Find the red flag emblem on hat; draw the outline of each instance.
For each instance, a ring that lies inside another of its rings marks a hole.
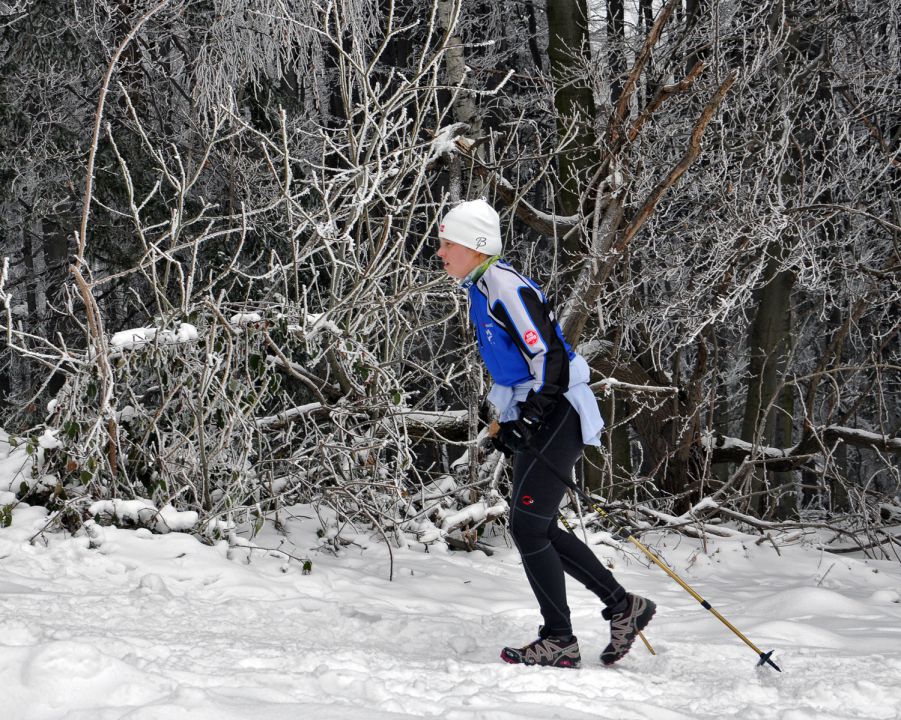
[[[445,226],[443,223],[439,225],[439,232],[443,232],[445,228]]]
[[[538,341],[538,334],[534,330],[530,330],[525,333],[524,338],[525,343],[529,346],[535,345]]]

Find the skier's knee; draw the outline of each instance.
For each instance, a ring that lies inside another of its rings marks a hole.
[[[531,547],[539,543],[543,545],[547,543],[546,530],[546,522],[541,519],[522,512],[515,511],[511,513],[509,521],[509,530],[518,547]]]

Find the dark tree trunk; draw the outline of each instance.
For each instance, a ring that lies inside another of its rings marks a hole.
[[[584,68],[591,62],[586,0],[547,0],[547,9],[549,40],[548,53],[554,89],[554,102],[557,115],[558,138],[570,135],[569,129],[574,123],[576,132],[574,141],[558,158],[560,185],[558,192],[559,213],[565,215],[580,213],[581,205],[585,188],[598,161],[597,138],[594,125],[596,112],[592,90],[584,77]],[[585,250],[582,238],[574,233],[564,246],[564,250],[573,257],[579,257]]]

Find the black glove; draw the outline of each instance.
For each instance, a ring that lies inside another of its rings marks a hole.
[[[500,423],[500,429],[496,436],[497,443],[495,447],[505,446],[511,453],[521,451],[527,448],[540,423],[539,419],[530,415],[523,415],[519,419]]]
[[[501,431],[497,431],[499,432],[491,437],[491,442],[494,448],[502,453],[505,457],[510,458],[513,454],[513,450],[503,443],[499,436]]]

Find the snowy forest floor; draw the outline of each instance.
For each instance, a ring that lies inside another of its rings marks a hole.
[[[497,656],[502,645],[530,642],[539,620],[516,552],[496,537],[497,553],[394,550],[394,582],[388,582],[389,556],[385,543],[361,539],[337,555],[319,549],[317,516],[309,506],[292,507],[286,535],[267,525],[253,543],[312,560],[312,573],[304,576],[300,562],[241,547],[228,559],[226,542],[206,546],[188,534],[152,535],[149,531],[104,528],[101,547],[90,550],[87,538],[46,531],[34,545],[28,540],[46,524],[45,509],[18,505],[11,526],[0,530],[0,717],[11,720],[90,720],[407,719],[486,720],[612,718],[766,718],[773,720],[899,717],[901,694],[901,565],[823,553],[805,544],[775,547],[749,537],[701,542],[674,536],[644,536],[688,582],[763,650],[773,649],[783,672],[756,667],[757,656],[670,579],[630,550],[594,545],[626,588],[655,599],[660,609],[646,634],[658,653],[653,657],[638,640],[629,656],[610,669],[597,658],[609,635],[597,599],[571,582],[570,603],[584,661],[579,671],[505,665]],[[14,499],[0,483],[0,506]]]

